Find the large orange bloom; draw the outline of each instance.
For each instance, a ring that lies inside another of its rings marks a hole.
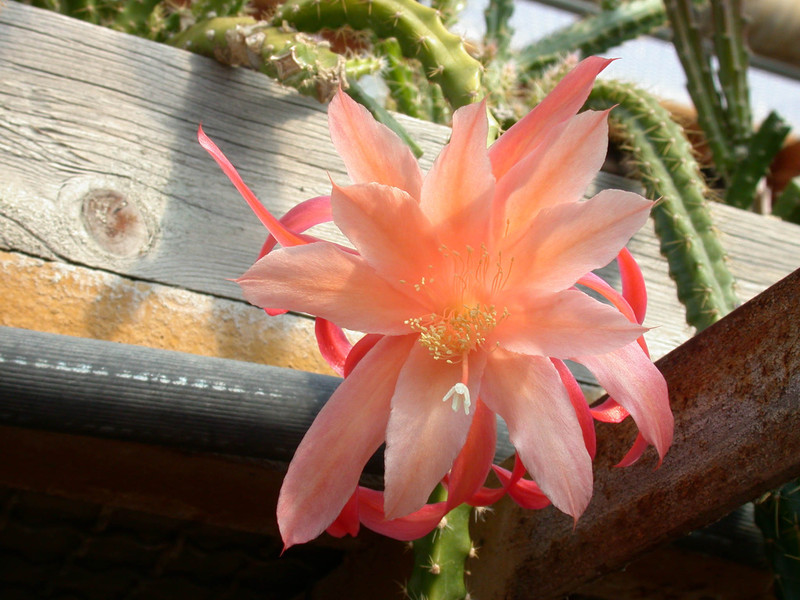
[[[345,187],[334,184],[328,205],[333,220],[356,250],[310,238],[262,213],[262,218],[283,247],[270,251],[238,280],[246,299],[257,306],[305,312],[344,328],[372,334],[365,352],[314,421],[291,462],[279,497],[278,520],[286,546],[312,539],[329,527],[353,498],[364,464],[385,441],[385,485],[381,518],[389,521],[420,512],[433,488],[449,474],[452,495],[464,502],[479,490],[492,464],[495,413],[504,419],[521,463],[553,505],[576,518],[584,511],[592,495],[591,447],[561,359],[584,363],[640,428],[641,441],[654,445],[661,457],[671,444],[673,424],[665,381],[637,341],[645,331],[622,300],[617,307],[598,301],[575,287],[577,282],[592,286],[590,271],[610,263],[647,219],[653,203],[633,193],[608,189],[585,201],[581,197],[604,161],[607,144],[607,113],[589,111],[576,115],[606,59],[590,58],[580,63],[539,106],[487,149],[487,116],[483,102],[464,107],[454,113],[452,138],[425,176],[405,144],[341,91],[329,105],[330,134],[353,183]],[[257,202],[213,144],[204,143],[252,204]]]

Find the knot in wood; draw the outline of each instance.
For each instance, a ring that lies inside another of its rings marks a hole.
[[[135,203],[129,201],[119,192],[109,189],[95,189],[86,194],[82,200],[81,215],[85,229],[102,249],[116,256],[123,257],[131,257],[141,253],[148,243],[149,233],[140,211]]]

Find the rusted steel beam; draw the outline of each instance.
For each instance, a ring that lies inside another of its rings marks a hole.
[[[652,452],[631,468],[614,468],[636,435],[632,426],[598,426],[598,457],[595,463],[595,492],[591,504],[574,529],[572,520],[551,507],[541,511],[525,511],[510,503],[498,505],[473,537],[481,548],[480,559],[471,564],[471,590],[480,600],[556,598],[605,573],[617,569],[640,553],[718,519],[741,504],[800,474],[800,269],[657,362],[668,382],[676,424],[674,443],[660,468],[655,469],[656,457]]]

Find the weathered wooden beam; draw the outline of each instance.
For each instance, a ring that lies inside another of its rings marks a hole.
[[[476,536],[482,557],[472,564],[472,591],[480,600],[555,598],[608,571],[618,568],[637,554],[714,521],[742,503],[800,473],[800,269],[657,362],[668,382],[676,424],[674,444],[657,470],[653,453],[631,468],[618,469],[613,466],[623,455],[634,436],[633,426],[599,426],[594,498],[574,530],[571,519],[551,508],[536,512],[524,511],[509,503],[500,505],[496,513],[488,517]]]
[[[330,191],[329,175],[339,183],[348,180],[328,136],[325,107],[279,86],[259,73],[221,66],[210,59],[10,1],[0,11],[0,185],[0,248],[63,263],[80,264],[127,277],[241,301],[240,290],[228,280],[239,275],[254,261],[266,233],[219,169],[194,140],[200,121],[269,208],[280,215],[303,199]],[[722,206],[714,206],[715,221],[723,233],[742,298],[749,298],[795,269],[800,247],[800,227]],[[647,227],[631,242],[631,249],[642,264],[649,286],[648,325],[657,326],[648,337],[654,356],[659,357],[691,336],[651,227]],[[423,168],[428,167],[450,134],[448,128],[407,118],[400,119],[424,149]],[[604,187],[636,187],[632,182],[601,174],[590,193]],[[341,234],[328,224],[318,233],[332,239]],[[29,310],[51,310],[47,305],[32,305]],[[614,282],[613,267],[607,275]]]

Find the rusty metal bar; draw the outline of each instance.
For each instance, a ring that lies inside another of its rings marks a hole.
[[[656,461],[653,451],[631,468],[614,468],[635,437],[633,426],[598,426],[598,457],[595,464],[595,490],[593,500],[573,531],[572,520],[551,507],[541,511],[525,511],[510,502],[500,505],[474,535],[481,559],[471,563],[471,589],[474,596],[486,600],[560,597],[585,582],[619,568],[636,555],[718,519],[745,502],[800,474],[800,269],[657,362],[668,382],[676,424],[674,443],[660,468],[654,469]]]

